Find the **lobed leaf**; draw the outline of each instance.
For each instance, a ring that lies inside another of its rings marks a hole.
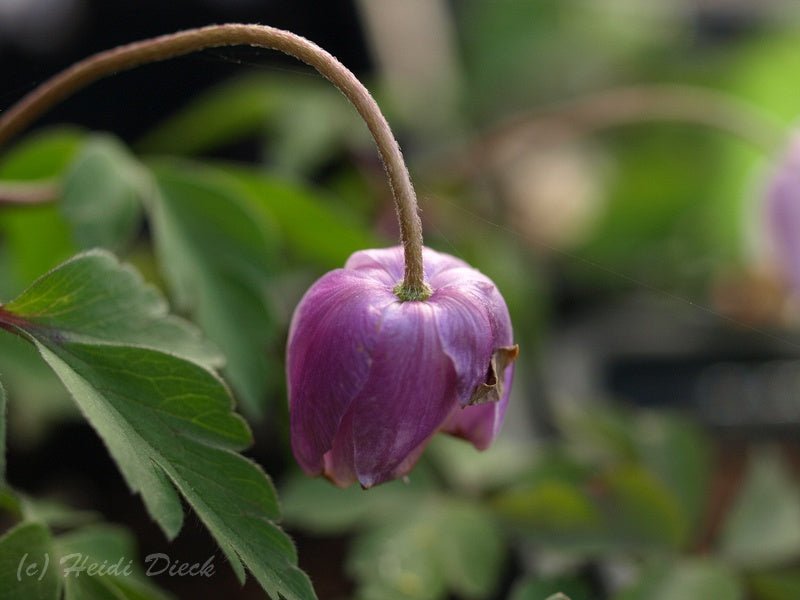
[[[274,364],[268,361],[268,348],[276,336],[276,327],[266,304],[265,287],[275,250],[272,232],[267,229],[267,225],[218,179],[204,171],[175,163],[157,165],[154,171],[160,191],[156,202],[150,207],[157,255],[178,308],[191,314],[206,334],[224,353],[228,364],[223,372],[243,406],[250,414],[259,416],[263,413],[271,373],[275,373]]]
[[[192,324],[168,314],[168,305],[155,287],[144,283],[140,275],[131,267],[121,266],[113,255],[102,251],[89,251],[69,260],[36,281],[14,300],[5,305],[5,310],[27,318],[38,327],[55,331],[62,340],[95,344],[123,344],[147,347],[166,352],[203,364],[214,366],[221,364],[222,360],[217,350],[203,339],[199,331]]]
[[[426,452],[439,465],[442,472],[447,479],[459,488],[473,492],[495,488],[515,482],[522,473],[530,469],[536,450],[532,443],[514,441],[502,437],[494,442],[491,452],[478,451],[470,444],[464,444],[463,441],[451,436],[434,436]]]
[[[7,418],[6,397],[5,390],[1,382],[0,385],[0,488],[4,487],[6,472],[6,423]]]
[[[13,295],[41,274],[72,255],[76,251],[68,225],[56,205],[27,206],[24,210],[9,210],[0,212],[0,232],[3,238],[3,246],[0,255],[0,293]],[[56,181],[68,167],[74,156],[78,153],[83,142],[83,134],[73,129],[53,129],[29,136],[0,156],[0,180],[12,180],[16,181],[37,180]]]
[[[650,472],[636,464],[624,463],[599,473],[577,469],[568,463],[560,464],[550,458],[513,486],[503,489],[494,496],[492,506],[501,518],[535,543],[580,556],[634,550],[675,549],[686,540],[688,525],[677,501],[668,488]]]
[[[0,537],[0,589],[5,600],[59,600],[62,584],[53,561],[52,537],[47,527],[39,523],[31,522],[17,525]]]
[[[720,547],[721,554],[732,563],[750,568],[772,566],[800,556],[800,488],[777,453],[769,450],[762,450],[753,456],[741,489],[727,517],[721,534]]]
[[[3,154],[0,160],[0,179],[17,180],[38,180],[58,177],[66,170],[74,157],[79,151],[84,140],[84,134],[77,129],[67,128],[58,128],[36,133],[25,138]]]
[[[522,579],[515,584],[509,600],[588,600],[592,597],[588,586],[581,580],[576,577],[542,578],[535,578],[531,577]]]
[[[61,206],[62,213],[71,225],[77,245],[82,248],[102,247],[115,250],[126,247],[135,236],[142,218],[142,202],[154,194],[154,185],[148,173],[118,140],[108,135],[97,135],[88,139],[64,176]]]
[[[337,211],[323,194],[313,189],[242,167],[228,165],[220,167],[235,183],[239,192],[259,214],[277,223],[289,249],[298,258],[312,262],[324,268],[340,268],[352,253],[358,250],[386,245],[352,214],[341,210]]]
[[[430,494],[432,485],[431,477],[425,472],[425,464],[417,466],[407,481],[392,481],[365,492],[356,486],[342,489],[332,486],[328,481],[299,474],[291,478],[281,489],[284,519],[295,527],[320,534],[334,534],[369,528],[407,510],[409,506],[414,506]]]
[[[223,383],[207,367],[170,351],[180,348],[188,355],[188,343],[195,338],[185,324],[161,311],[164,301],[129,269],[118,265],[113,257],[100,250],[78,256],[44,276],[18,298],[0,309],[0,324],[30,340],[64,384],[89,422],[100,435],[131,489],[140,493],[147,509],[169,538],[176,536],[183,522],[182,495],[208,528],[242,580],[246,565],[270,596],[297,600],[315,598],[309,580],[297,567],[296,551],[287,536],[273,523],[279,516],[276,494],[268,478],[258,466],[237,453],[251,443],[250,432],[245,422],[232,411],[232,399]],[[176,339],[161,335],[161,327],[175,334]]]
[[[790,568],[774,571],[754,574],[748,577],[748,583],[753,592],[755,597],[759,600],[787,600],[800,597],[800,571],[796,568]]]
[[[149,581],[138,563],[135,544],[129,532],[118,527],[100,524],[91,525],[56,536],[44,522],[27,520],[13,528],[0,538],[0,588],[6,600],[167,600],[171,597]],[[97,572],[102,567],[104,572]]]
[[[332,153],[351,140],[368,141],[366,130],[357,114],[337,90],[320,80],[295,75],[285,76],[272,74],[267,77],[259,75],[235,79],[215,87],[199,96],[185,108],[165,120],[144,136],[137,145],[141,151],[186,155],[195,155],[245,138],[269,132],[270,156],[283,173],[307,172],[328,160]]]
[[[95,524],[57,536],[54,540],[53,547],[58,567],[64,582],[64,600],[167,600],[170,596],[151,584],[138,563],[136,546],[133,538],[129,532],[121,528],[103,524]],[[93,575],[85,571],[69,571],[84,566],[79,562],[85,560],[87,565],[107,565],[111,568],[118,567],[106,575]]]
[[[483,598],[488,596],[496,585],[504,559],[504,546],[501,533],[489,515],[479,505],[456,499],[429,497],[425,501],[416,503],[413,510],[407,510],[384,521],[381,526],[368,530],[357,538],[355,546],[349,558],[349,569],[360,582],[359,597],[364,598],[428,599],[432,600],[445,597],[448,590],[456,591],[461,598]]]
[[[692,559],[672,564],[656,565],[645,570],[636,584],[615,597],[615,600],[696,600],[744,600],[745,596],[743,587],[734,573],[726,566],[711,560]]]
[[[711,475],[711,455],[708,441],[697,425],[686,419],[681,419],[674,415],[645,412],[635,422],[637,452],[644,467],[661,481],[671,493],[679,505],[684,519],[689,527],[694,528],[699,522],[706,507]]]
[[[171,154],[196,154],[231,142],[246,135],[251,135],[283,101],[277,88],[273,94],[266,90],[262,79],[243,78],[215,87],[199,96],[186,108],[169,117],[146,134],[137,144],[141,151]]]
[[[8,429],[14,431],[15,439],[21,444],[36,445],[55,426],[70,420],[75,421],[81,417],[61,382],[43,361],[37,351],[31,344],[16,336],[0,335],[0,375],[3,379],[7,397],[7,417]]]
[[[435,558],[436,528],[430,513],[423,504],[418,511],[400,519],[390,520],[380,527],[370,530],[358,538],[348,558],[348,569],[359,582],[359,597],[368,600],[386,598],[425,600],[435,600],[445,596],[447,588],[443,572]]]

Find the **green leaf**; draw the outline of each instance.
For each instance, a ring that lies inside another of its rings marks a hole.
[[[395,519],[380,527],[369,531],[357,539],[348,558],[348,569],[360,584],[358,597],[367,600],[401,599],[432,600],[443,597],[446,592],[446,584],[443,572],[435,557],[435,548],[437,531],[429,508],[423,505],[408,519]]]
[[[170,154],[196,154],[233,141],[242,136],[261,130],[267,116],[276,110],[283,101],[284,90],[277,88],[273,91],[266,89],[264,79],[259,77],[239,79],[216,87],[204,93],[185,109],[169,117],[141,139],[137,145],[139,150],[150,153],[154,152]]]
[[[76,252],[69,226],[56,205],[39,205],[27,207],[23,210],[9,208],[0,212],[0,235],[3,241],[0,251],[0,293],[7,296],[16,294],[40,275],[68,258]]]
[[[99,514],[91,511],[78,510],[51,499],[33,498],[17,492],[13,492],[22,520],[27,521],[34,521],[45,524],[52,528],[73,528],[94,522],[99,519]]]
[[[449,588],[464,598],[484,598],[494,589],[504,558],[504,547],[502,537],[491,519],[479,506],[459,500],[432,497],[416,505],[416,509],[385,520],[384,525],[370,530],[358,537],[348,563],[350,570],[360,583],[359,598],[382,599],[434,599],[444,597]]]
[[[366,129],[355,111],[334,87],[320,78],[293,75],[285,76],[272,74],[267,77],[261,75],[236,79],[218,86],[200,95],[188,107],[169,117],[146,135],[137,145],[141,151],[174,154],[195,155],[248,136],[262,136],[269,130],[268,150],[279,170],[292,173],[303,172],[317,166],[335,150],[349,140],[367,140]]]
[[[570,452],[593,463],[616,462],[635,459],[636,455],[636,448],[632,415],[609,407],[602,406],[584,409],[564,410],[558,417],[560,427],[568,441]]]
[[[573,467],[545,459],[530,474],[499,494],[495,500],[496,507],[506,519],[521,526],[537,541],[581,554],[657,547],[674,549],[688,542],[692,530],[691,525],[702,509],[705,487],[708,482],[708,453],[699,434],[676,418],[651,415],[637,415],[597,408],[591,411],[564,412],[558,417],[568,439],[566,450],[574,463]]]
[[[305,174],[320,166],[345,144],[352,142],[366,148],[372,147],[368,132],[360,116],[335,88],[324,81],[316,81],[314,86],[293,86],[287,89],[290,94],[274,116],[268,143],[271,158],[276,171],[290,175]],[[291,86],[293,81],[285,84]]]
[[[489,514],[476,504],[452,499],[441,506],[437,526],[439,530],[437,547],[438,557],[450,589],[465,598],[484,598],[489,596],[497,583],[505,557],[505,543],[499,529]]]
[[[633,464],[623,464],[600,473],[572,471],[567,467],[543,464],[535,471],[515,485],[504,489],[493,498],[492,505],[498,515],[537,544],[582,556],[614,552],[659,548],[672,549],[683,541],[687,533],[685,521],[676,500],[662,482],[640,467]]]
[[[728,567],[709,560],[691,560],[669,565],[658,565],[644,571],[639,581],[631,588],[616,596],[616,600],[745,600],[743,587],[735,575]]]
[[[308,581],[295,566],[296,558],[291,542],[272,522],[279,516],[275,495],[264,473],[254,464],[234,452],[242,449],[250,442],[246,424],[230,412],[231,401],[220,382],[201,367],[155,351],[135,348],[64,343],[50,349],[37,342],[40,352],[60,377],[102,438],[132,489],[141,493],[149,512],[169,537],[174,537],[182,526],[183,512],[175,489],[179,490],[214,536],[239,575],[243,574],[240,559],[248,566],[265,589],[276,599],[280,592],[288,598],[312,598]]]
[[[41,274],[76,252],[68,226],[56,205],[40,205],[18,210],[10,209],[0,212],[0,233],[3,239],[3,250],[0,254],[0,294],[14,295]],[[56,180],[69,165],[75,154],[79,151],[84,136],[78,131],[71,129],[51,129],[25,138],[0,157],[0,179],[21,181],[30,180]]]
[[[785,74],[800,68],[800,58],[798,54],[800,47],[797,37],[791,29],[787,29],[782,32],[772,32],[768,35],[754,36],[736,49],[732,54],[726,70],[714,73],[721,79],[724,86],[734,94],[752,105],[768,111],[788,126],[795,122],[800,94],[799,90],[785,87]]]
[[[785,75],[800,68],[800,45],[794,32],[789,29],[782,31],[772,29],[742,40],[743,44],[732,46],[722,69],[714,69],[713,82],[738,99],[761,111],[766,119],[771,119],[776,128],[785,127],[787,134],[796,122],[800,91],[793,86],[785,86]],[[771,167],[767,162],[786,150],[777,146],[774,153],[766,153],[747,144],[727,144],[722,150],[720,165],[715,177],[709,179],[712,186],[705,201],[714,226],[703,228],[711,247],[734,243],[742,260],[750,261],[751,240],[758,239],[760,244],[764,233],[760,219],[755,219],[753,210],[765,192],[766,185],[765,178]]]
[[[707,440],[697,426],[689,420],[672,415],[649,412],[639,416],[635,423],[635,436],[638,455],[644,467],[663,483],[680,506],[684,520],[693,528],[699,521],[706,508],[711,469],[710,451]]]
[[[5,389],[0,381],[0,489],[5,485],[6,467],[6,423],[7,417],[6,398]]]
[[[77,244],[81,249],[99,246],[115,250],[126,247],[134,237],[142,217],[142,203],[154,193],[154,185],[145,168],[136,161],[121,142],[110,136],[98,135],[89,139],[71,165],[64,178],[61,208],[66,219],[71,223]]]
[[[546,545],[574,547],[581,549],[593,547],[603,539],[605,528],[603,514],[591,501],[587,494],[571,482],[554,480],[513,485],[494,498],[493,506],[501,517],[536,540],[540,540]]]
[[[221,381],[205,367],[164,351],[167,342],[157,334],[152,342],[134,334],[126,321],[138,321],[151,312],[125,301],[132,296],[145,304],[158,296],[104,252],[83,254],[39,279],[21,298],[5,306],[0,315],[5,325],[30,339],[70,392],[88,421],[100,435],[131,489],[141,494],[147,510],[171,539],[177,534],[184,520],[179,491],[213,535],[240,578],[244,576],[243,562],[271,597],[285,596],[288,600],[315,598],[306,574],[299,570],[293,544],[273,522],[280,516],[272,484],[257,465],[236,453],[251,442],[250,432],[245,422],[232,411],[232,399]],[[115,327],[109,324],[116,323],[121,341],[113,342]],[[175,326],[181,322],[164,317],[167,326]],[[116,311],[109,315],[106,306],[116,306]],[[133,339],[136,345],[125,345],[125,339]]]
[[[43,524],[33,522],[18,525],[0,537],[0,589],[3,593],[4,600],[59,600],[61,585],[52,550],[52,538],[49,531]]]
[[[572,252],[578,257],[565,257],[564,265],[570,277],[582,280],[582,285],[603,286],[610,289],[630,288],[632,284],[667,288],[671,290],[706,281],[720,262],[729,261],[739,241],[717,235],[732,220],[739,219],[738,207],[731,207],[734,198],[725,198],[728,214],[720,224],[718,208],[697,200],[709,197],[720,170],[721,153],[731,140],[709,136],[708,131],[681,125],[649,124],[643,126],[606,135],[615,165],[615,177],[610,178],[604,195],[611,200],[584,241]],[[653,269],[652,264],[659,264],[659,269]]]
[[[565,577],[554,579],[543,579],[530,577],[516,583],[510,596],[510,600],[589,600],[591,596],[587,585],[578,579]]]
[[[244,408],[255,416],[262,415],[270,381],[278,378],[275,363],[268,360],[268,351],[276,336],[276,328],[266,304],[266,284],[276,250],[270,238],[275,236],[264,221],[217,177],[198,168],[171,163],[156,165],[155,172],[160,190],[158,201],[151,207],[157,255],[177,305],[183,311],[191,313],[210,340],[218,345],[227,359],[224,373]]]
[[[21,521],[42,523],[52,528],[68,529],[96,522],[99,518],[99,514],[91,511],[74,509],[59,502],[50,499],[32,498],[8,486],[0,488],[0,510]]]
[[[319,191],[294,183],[265,175],[244,167],[222,166],[223,171],[234,179],[241,194],[246,197],[254,208],[279,225],[281,232],[294,255],[301,261],[310,261],[324,268],[340,268],[350,255],[358,250],[386,245],[367,229],[352,213],[342,209],[334,209],[334,204]]]
[[[14,439],[19,446],[36,445],[55,426],[67,420],[76,420],[81,417],[74,404],[56,376],[43,362],[33,346],[17,336],[0,335],[0,375],[3,379],[7,394],[7,415],[8,429],[14,432]]]
[[[771,566],[800,556],[800,489],[780,456],[775,451],[763,450],[752,456],[743,485],[725,522],[720,541],[720,554],[735,564],[753,568]]]
[[[56,599],[71,600],[165,600],[170,597],[151,583],[139,565],[134,541],[129,532],[118,527],[98,524],[79,529],[54,537],[44,522],[29,520],[17,526],[0,538],[0,588],[3,599],[36,600]]]
[[[66,262],[39,279],[14,300],[5,305],[5,310],[21,316],[30,315],[37,326],[57,329],[59,337],[66,341],[96,344],[124,344],[151,348],[213,366],[221,363],[221,358],[215,348],[202,339],[200,332],[192,324],[168,314],[168,305],[155,287],[144,283],[140,275],[131,267],[121,266],[115,257],[107,252],[97,250],[84,253]]]
[[[582,88],[606,85],[618,69],[630,69],[636,60],[652,54],[674,34],[675,28],[667,15],[677,14],[677,7],[655,3],[640,4],[634,12],[627,4],[583,2],[564,2],[560,0],[505,0],[501,2],[484,2],[480,0],[460,2],[456,16],[459,20],[458,31],[462,41],[464,72],[469,86],[464,95],[468,107],[481,109],[481,114],[495,116],[511,107],[529,107],[543,97],[560,98],[578,93]],[[552,77],[552,73],[580,73],[579,81],[566,81]]]
[[[427,450],[427,455],[439,464],[441,472],[453,483],[462,489],[477,492],[514,481],[523,472],[531,467],[535,450],[530,444],[512,441],[507,438],[500,438],[493,444],[491,452],[483,452],[476,450],[473,446],[451,436],[435,436]]]
[[[75,250],[68,225],[56,205],[37,205],[20,210],[11,208],[0,212],[0,234],[3,242],[0,253],[0,293],[10,296],[17,293],[42,273],[74,254]],[[78,131],[66,129],[46,131],[24,139],[0,157],[0,179],[21,181],[28,180],[56,180],[68,166],[80,147],[83,137]]]
[[[83,141],[83,134],[75,129],[62,128],[47,130],[27,137],[0,156],[0,179],[15,180],[36,180],[59,177],[68,166],[79,149]]]
[[[800,571],[795,569],[772,572],[755,574],[748,577],[749,586],[754,593],[754,597],[758,600],[793,600],[800,597]]]
[[[431,482],[424,472],[424,465],[419,465],[409,477],[409,483],[398,481],[391,482],[365,492],[357,486],[341,489],[331,485],[328,481],[299,474],[291,478],[281,490],[284,520],[296,527],[322,534],[339,533],[372,526],[415,505],[430,492]]]
[[[58,536],[54,541],[54,551],[58,561],[58,567],[64,582],[66,600],[115,600],[122,598],[129,600],[164,600],[169,596],[151,584],[138,563],[136,545],[130,533],[123,529],[107,525],[93,525]],[[94,566],[96,568],[105,568],[106,574],[102,575],[91,574],[88,569]]]
[[[677,500],[668,488],[651,473],[643,468],[631,465],[626,465],[612,470],[598,482],[601,491],[597,500],[605,510],[609,520],[609,527],[617,540],[632,547],[643,546],[651,546],[669,548],[677,548],[685,542],[688,534],[688,524]]]

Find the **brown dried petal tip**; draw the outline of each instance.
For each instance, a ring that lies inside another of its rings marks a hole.
[[[469,402],[469,405],[480,404],[499,401],[503,396],[504,378],[500,376],[504,373],[506,368],[515,361],[519,353],[519,345],[505,347],[500,347],[495,350],[490,361],[487,371],[485,381],[479,384],[475,389]]]

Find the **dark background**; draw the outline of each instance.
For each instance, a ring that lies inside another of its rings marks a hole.
[[[318,2],[311,0],[274,1],[264,0],[185,0],[118,2],[83,0],[49,0],[54,5],[64,4],[67,14],[51,30],[43,25],[12,27],[12,14],[0,14],[0,72],[4,77],[0,92],[0,108],[6,108],[51,75],[90,54],[142,39],[193,27],[230,22],[257,23],[288,29],[315,42],[336,56],[360,77],[369,72],[370,64],[355,7],[352,2],[341,0]],[[71,122],[90,129],[111,131],[130,142],[178,107],[188,102],[195,93],[245,68],[305,70],[296,60],[263,49],[227,48],[207,51],[160,64],[146,66],[94,84],[49,112],[36,124]],[[24,18],[23,24],[42,15]]]

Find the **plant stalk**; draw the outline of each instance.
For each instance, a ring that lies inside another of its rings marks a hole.
[[[422,229],[415,192],[401,150],[376,102],[354,74],[328,52],[301,36],[269,26],[245,24],[223,24],[182,31],[121,46],[87,57],[47,80],[0,115],[0,146],[53,106],[95,81],[113,74],[146,64],[165,60],[209,48],[238,45],[246,45],[278,50],[311,66],[338,88],[354,106],[367,125],[379,150],[394,198],[405,259],[404,278],[398,289],[400,299],[417,299],[426,297],[427,286],[424,281],[422,252],[423,246]]]
[[[490,158],[503,144],[512,144],[516,147],[543,141],[552,144],[568,141],[617,127],[652,122],[691,123],[732,135],[770,156],[782,150],[787,137],[785,129],[780,122],[747,103],[725,93],[701,87],[669,84],[654,84],[613,88],[556,104],[527,110],[506,118],[473,140],[456,159],[459,168],[467,172],[481,171],[491,164]]]

